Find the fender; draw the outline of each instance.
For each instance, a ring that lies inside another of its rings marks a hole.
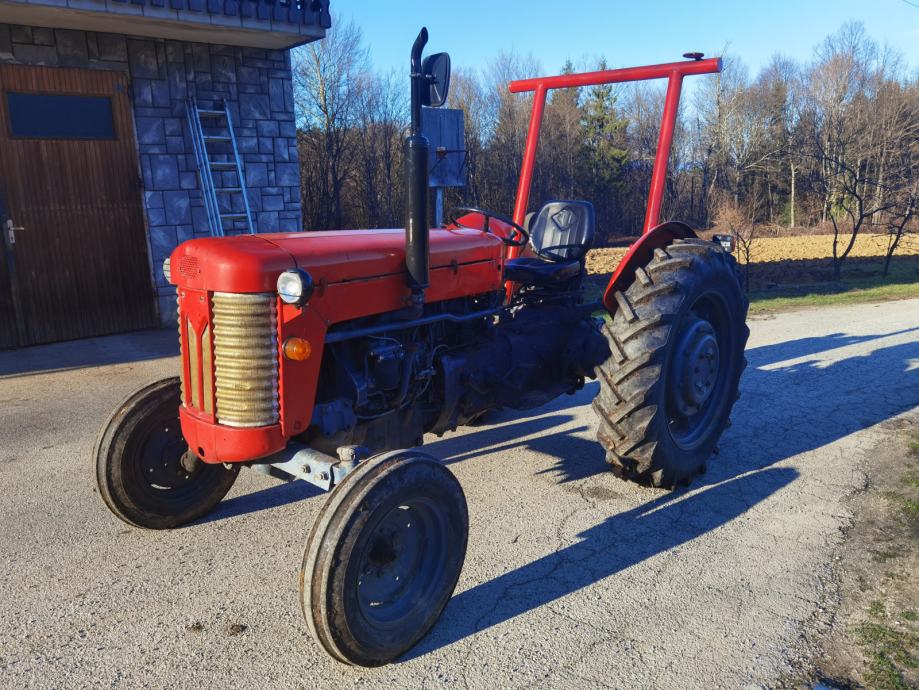
[[[615,298],[615,292],[625,291],[634,281],[637,268],[646,265],[652,257],[656,249],[666,247],[678,239],[697,238],[696,234],[689,225],[679,221],[669,221],[658,225],[643,235],[632,245],[617,267],[604,293],[603,302],[608,312],[613,316],[618,308],[618,304]]]

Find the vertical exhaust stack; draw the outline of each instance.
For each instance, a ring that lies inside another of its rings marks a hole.
[[[422,61],[423,50],[428,40],[427,28],[422,28],[412,47],[411,56],[411,124],[410,135],[405,139],[404,148],[406,167],[407,209],[406,228],[406,263],[409,285],[412,292],[410,310],[420,315],[424,302],[424,290],[429,284],[428,170],[429,141],[421,134],[422,108],[429,82],[424,72]]]

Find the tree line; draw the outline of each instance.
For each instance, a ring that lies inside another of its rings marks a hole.
[[[767,227],[793,228],[822,226],[831,234],[836,278],[860,231],[887,232],[889,256],[907,240],[919,200],[919,77],[896,53],[869,37],[861,23],[848,23],[816,47],[811,60],[803,64],[778,56],[752,78],[739,57],[725,55],[723,73],[688,80],[675,133],[663,210],[664,217],[683,220],[698,228],[720,227],[735,234],[743,246]],[[404,223],[402,144],[408,117],[408,75],[374,71],[364,38],[354,23],[341,23],[325,39],[294,51],[293,62],[305,228],[309,229],[399,227]],[[637,235],[641,229],[664,101],[664,83],[637,83],[551,91],[546,104],[530,206],[555,198],[586,198],[595,204],[600,243]],[[464,110],[467,187],[447,192],[446,206],[471,205],[511,214],[532,101],[532,94],[509,94],[506,84],[513,80],[547,73],[534,58],[501,52],[484,71],[455,69],[448,106]],[[563,65],[562,72],[608,68],[604,59],[593,65]]]

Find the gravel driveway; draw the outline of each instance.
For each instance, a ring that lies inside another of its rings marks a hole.
[[[131,529],[110,515],[95,494],[90,453],[96,432],[111,409],[134,388],[175,371],[173,333],[136,334],[0,354],[0,687],[443,687],[771,687],[805,663],[810,641],[831,619],[836,594],[830,564],[850,516],[844,498],[865,484],[859,463],[883,432],[880,424],[919,405],[919,300],[786,313],[753,321],[742,399],[707,474],[688,489],[671,494],[623,483],[605,470],[602,450],[594,441],[593,385],[521,419],[505,413],[496,425],[429,440],[428,450],[455,471],[468,497],[471,520],[469,552],[456,594],[435,629],[405,660],[380,670],[354,670],[330,661],[308,635],[297,602],[297,575],[306,534],[324,498],[302,482],[285,485],[245,471],[227,499],[202,523],[164,534]]]

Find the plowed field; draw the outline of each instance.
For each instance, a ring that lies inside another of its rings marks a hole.
[[[819,260],[832,257],[832,235],[811,235],[809,236],[767,237],[756,239],[752,245],[751,263],[757,264]],[[612,272],[625,252],[626,248],[603,248],[593,250],[588,254],[587,261],[588,272],[592,274],[603,274]],[[864,234],[859,236],[850,258],[882,257],[886,253],[887,236],[882,234]],[[896,256],[919,255],[919,242],[913,241],[905,244],[897,250]]]

